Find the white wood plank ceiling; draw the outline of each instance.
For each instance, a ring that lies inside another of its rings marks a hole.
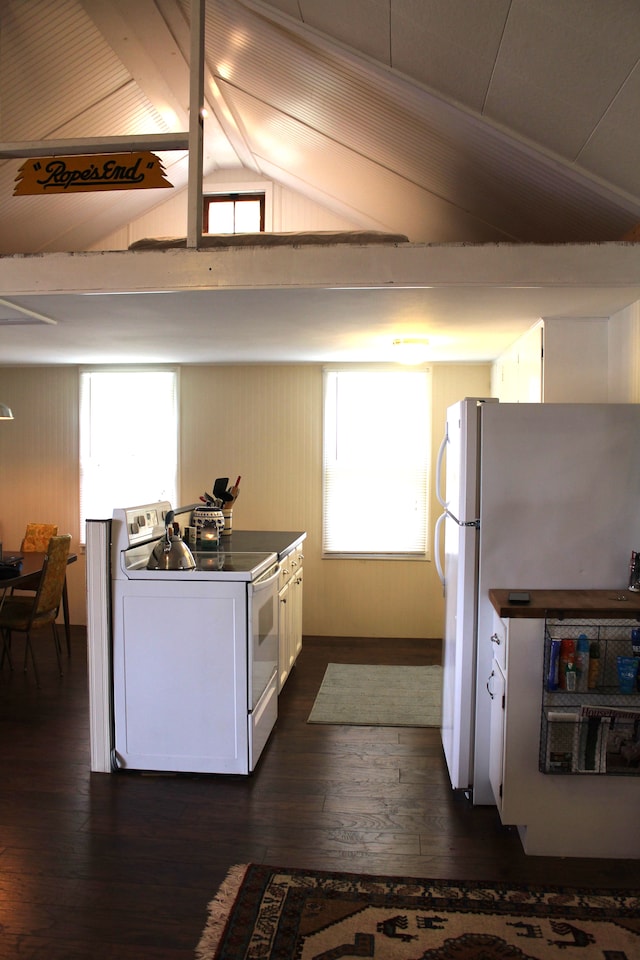
[[[361,226],[404,232],[415,242],[470,242],[508,240],[527,242],[603,241],[622,238],[640,222],[640,128],[640,3],[630,0],[357,0],[206,0],[206,78],[205,169],[246,167],[305,193]],[[0,8],[0,142],[162,133],[188,129],[189,1],[178,0],[4,0]],[[13,183],[20,160],[0,160],[0,253],[84,250],[144,211],[166,200],[161,191],[76,197],[12,198]],[[169,177],[179,190],[186,185],[187,167],[184,153],[163,154]]]
[[[177,257],[117,253],[47,258],[9,255],[85,252],[153,208],[155,224],[163,224],[162,204],[186,202],[188,158],[184,151],[164,151],[161,158],[176,190],[44,197],[12,197],[20,160],[5,149],[16,142],[169,136],[189,127],[190,0],[2,0],[0,10],[0,363],[385,361],[393,336],[427,335],[436,361],[490,361],[541,316],[607,316],[640,298],[640,266],[634,244],[614,244],[640,225],[640,2],[631,0],[205,0],[205,75],[204,172],[269,178],[323,205],[354,226],[404,233],[413,243],[393,253],[335,250],[321,257],[310,251]]]

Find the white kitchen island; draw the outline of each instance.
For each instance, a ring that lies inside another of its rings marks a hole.
[[[628,635],[640,616],[640,596],[621,591],[531,591],[529,605],[510,605],[507,590],[489,591],[495,613],[492,636],[482,639],[493,647],[492,671],[487,679],[487,694],[491,699],[490,779],[502,823],[517,826],[525,852],[531,855],[612,858],[640,858],[640,832],[637,827],[640,804],[640,767],[630,767],[627,775],[613,775],[609,772],[550,774],[541,771],[541,730],[544,726],[544,677],[545,625],[552,621],[557,625],[570,621],[593,625],[628,619],[628,626],[613,635]],[[578,701],[604,703],[612,701],[640,711],[640,694],[617,696],[608,689],[571,698],[571,703]]]
[[[252,772],[276,720],[282,649],[287,646],[287,673],[291,668],[302,645],[302,545],[306,532],[238,531],[213,550],[194,552],[195,567],[164,570],[148,566],[148,558],[165,529],[158,514],[170,504],[152,504],[114,512],[113,520],[87,521],[88,645],[92,771],[110,773],[123,769],[243,774]],[[279,589],[282,571],[290,568],[294,559],[299,576],[296,585],[296,620],[286,622],[280,613]]]

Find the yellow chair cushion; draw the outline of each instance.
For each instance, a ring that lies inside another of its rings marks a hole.
[[[41,523],[33,523],[29,522],[27,526],[24,538],[21,547],[21,552],[46,552],[51,537],[57,535],[58,527],[56,524]]]

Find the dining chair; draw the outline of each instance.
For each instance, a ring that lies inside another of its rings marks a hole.
[[[22,541],[21,548],[21,552],[46,552],[51,537],[55,536],[58,532],[58,524],[28,522],[26,527],[25,534]]]
[[[57,631],[56,621],[61,603],[71,539],[69,534],[50,537],[39,583],[34,598],[14,595],[6,597],[0,611],[0,629],[3,641],[2,663],[6,657],[12,669],[11,650],[11,636],[14,631],[26,633],[24,668],[26,672],[28,657],[30,653],[38,688],[40,683],[31,637],[32,632],[51,624],[59,671],[61,676],[60,642]]]
[[[50,538],[58,533],[58,524],[35,522],[28,522],[20,549],[22,553],[29,552],[46,552]],[[66,576],[65,579],[62,601],[67,653],[69,657],[71,653],[68,597]],[[18,589],[35,591],[37,587],[38,576],[36,575],[31,583],[22,584]]]

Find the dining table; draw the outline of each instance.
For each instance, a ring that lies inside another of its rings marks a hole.
[[[0,559],[5,565],[14,560],[20,560],[19,564],[16,568],[15,573],[10,576],[3,575],[0,581],[0,609],[2,609],[5,597],[13,589],[25,589],[36,590],[44,564],[46,552],[22,552],[18,550],[14,551],[3,549]],[[63,614],[67,651],[70,652],[70,628],[67,583],[65,578],[62,597]],[[67,566],[78,560],[77,554],[69,552]]]

